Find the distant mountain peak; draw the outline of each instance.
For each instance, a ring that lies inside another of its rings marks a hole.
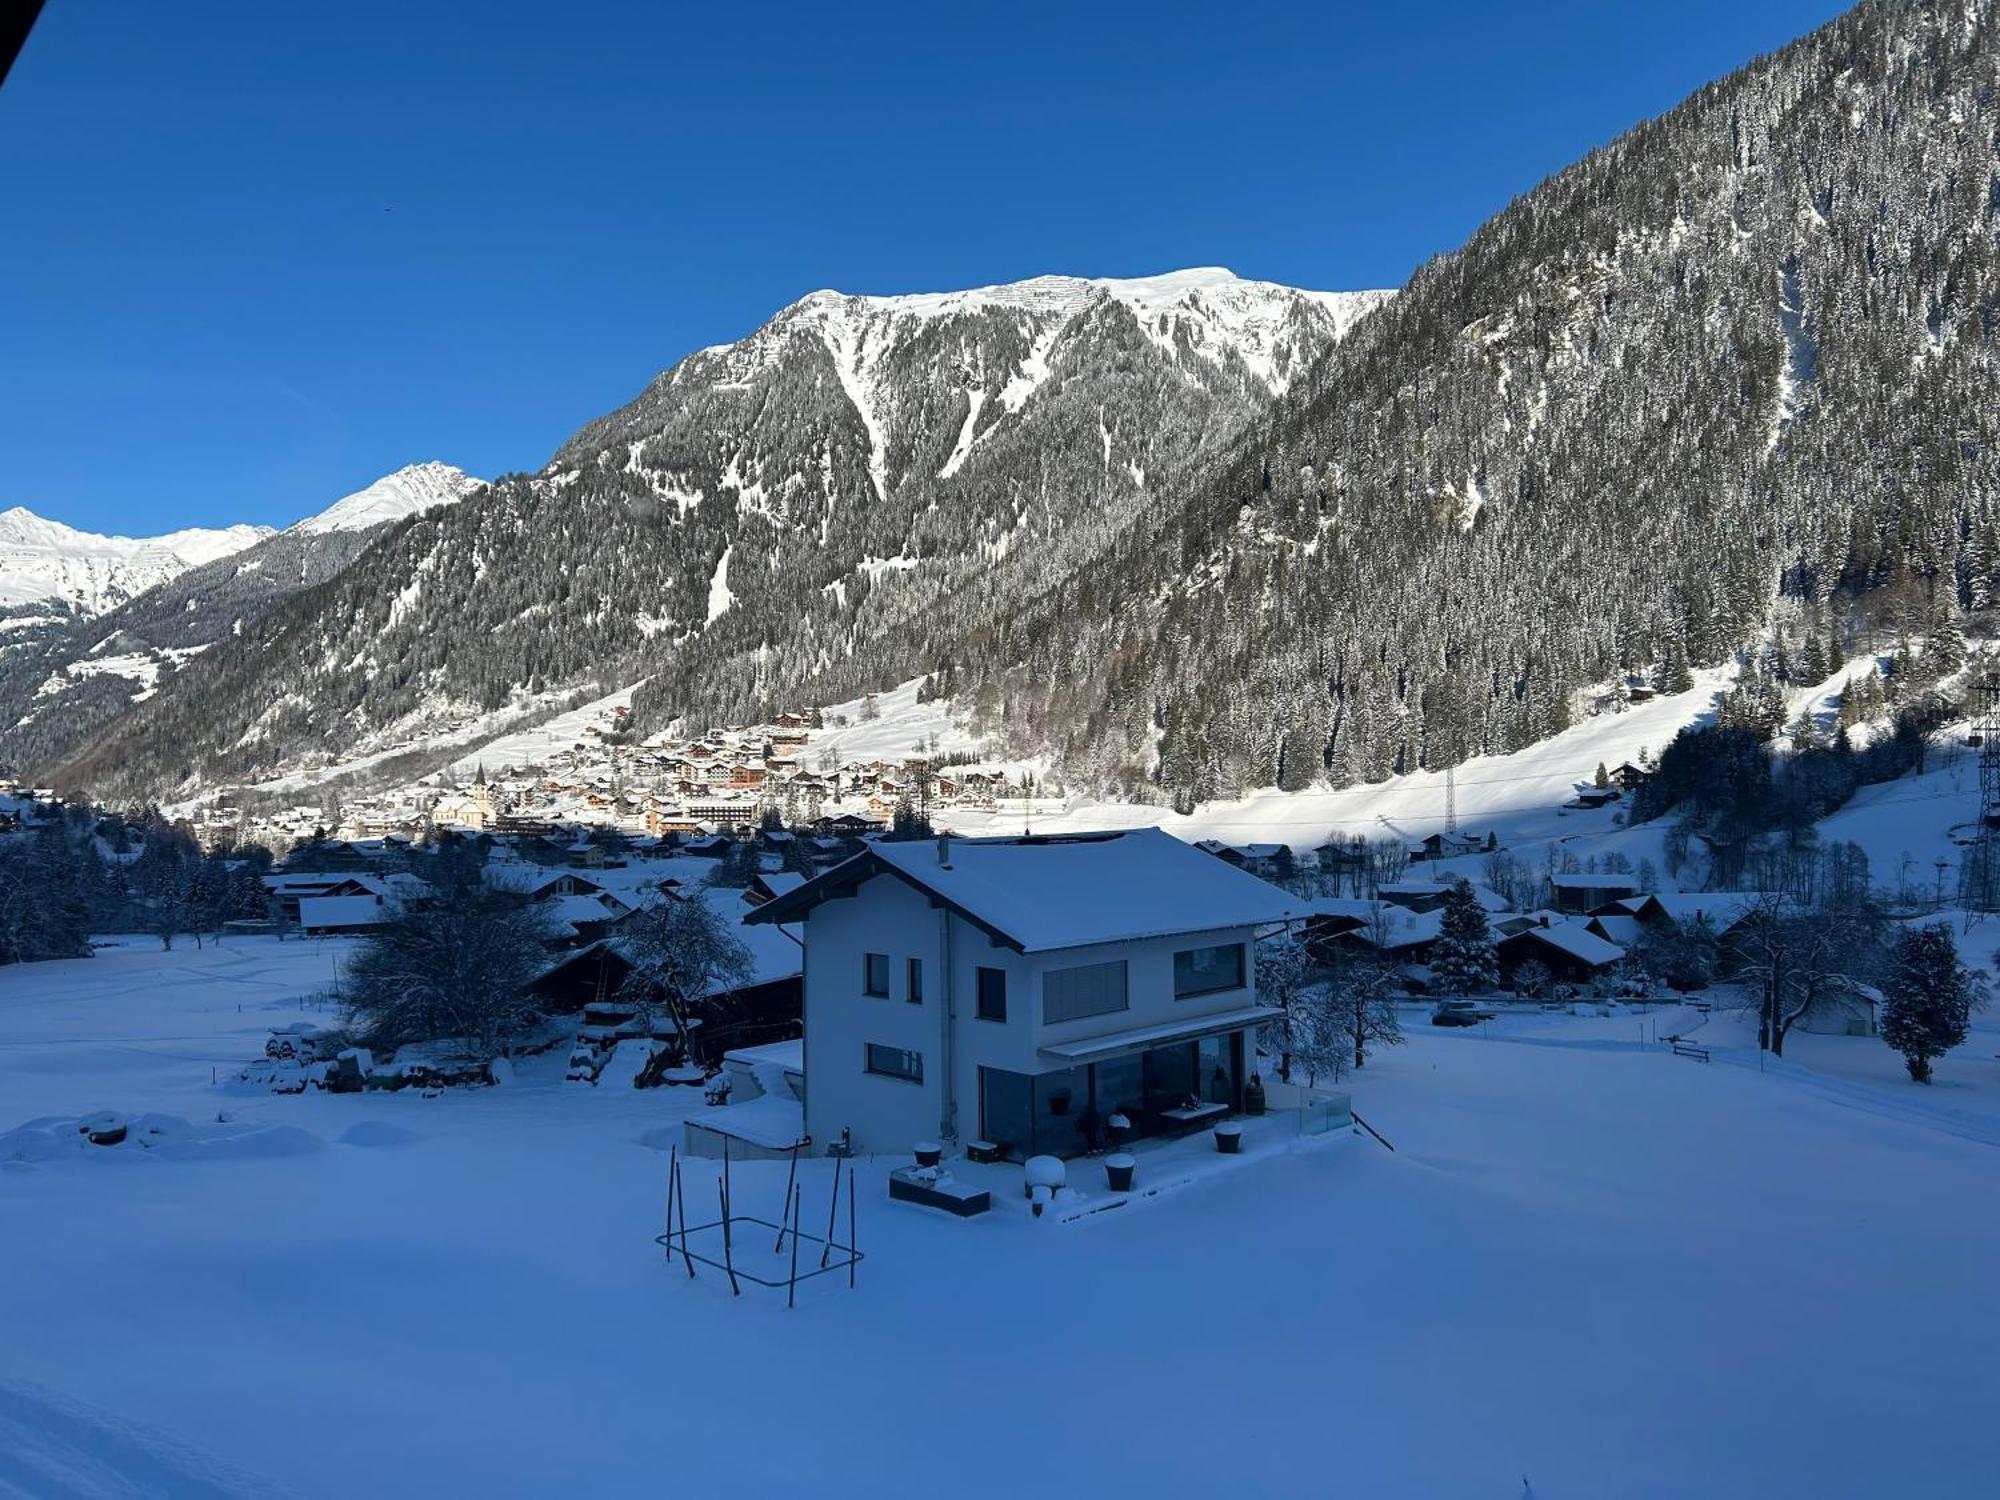
[[[303,534],[364,530],[442,505],[455,503],[487,483],[454,466],[438,461],[427,461],[406,466],[339,500],[288,529]]]
[[[1009,309],[1041,317],[1069,318],[1104,297],[1125,304],[1145,323],[1180,314],[1207,316],[1227,336],[1237,332],[1245,316],[1271,318],[1304,303],[1330,314],[1340,335],[1357,319],[1395,294],[1389,290],[1321,291],[1244,278],[1224,267],[1188,267],[1148,276],[1120,278],[1047,274],[1014,282],[953,291],[906,294],[850,294],[830,289],[816,290],[779,314],[780,320],[801,315],[836,316],[849,308],[894,318],[930,319]]]
[[[65,604],[87,615],[100,614],[158,584],[205,563],[240,552],[275,533],[270,527],[242,524],[221,528],[189,528],[153,537],[137,538],[88,532],[42,516],[18,504],[0,512],[0,606],[49,603]]]

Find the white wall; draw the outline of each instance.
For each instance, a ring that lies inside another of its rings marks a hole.
[[[858,1152],[901,1156],[919,1139],[974,1138],[979,1130],[978,1070],[983,1065],[1031,1075],[1067,1065],[1039,1055],[1042,1046],[1235,1010],[1254,1003],[1254,931],[1247,927],[1023,956],[994,942],[976,926],[931,904],[927,896],[894,876],[879,875],[861,885],[855,896],[817,905],[805,923],[804,1009],[808,1131],[818,1152],[848,1129]],[[1043,1026],[1041,977],[1050,970],[1123,958],[1128,962],[1128,1010]],[[1173,998],[1173,954],[1185,948],[1232,942],[1245,945],[1245,987],[1180,1001]],[[924,1061],[921,1085],[865,1072],[865,1045],[870,1042],[920,1052]],[[1003,1023],[977,1019],[977,969],[996,967],[1008,973],[1008,1019]],[[889,955],[890,995],[882,998],[865,995],[864,953]],[[907,964],[912,956],[924,961],[923,1003],[907,1001]],[[945,1072],[950,1071],[956,1118],[946,1121]]]
[[[864,884],[854,897],[828,901],[814,908],[804,924],[804,1010],[808,1132],[819,1152],[849,1128],[856,1150],[873,1154],[905,1154],[916,1140],[937,1138],[942,1124],[941,1011],[943,920],[924,895],[894,877],[878,876]],[[919,1052],[925,1060],[921,1085],[865,1072],[865,1047],[870,1042]],[[890,995],[884,999],[865,994],[864,953],[884,952],[890,959]],[[907,960],[913,956],[924,962],[926,997],[920,1006],[907,1001]]]

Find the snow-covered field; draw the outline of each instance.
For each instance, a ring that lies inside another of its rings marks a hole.
[[[165,954],[137,940],[88,960],[0,970],[0,1128],[105,1108],[181,1116],[228,1144],[75,1149],[0,1171],[0,1495],[642,1494],[1013,1495],[1055,1486],[1082,1494],[1425,1495],[1577,1497],[1987,1495],[2000,1460],[2000,1309],[1991,1293],[2000,1256],[2000,1034],[1982,1030],[1930,1092],[1899,1081],[1879,1041],[1815,1038],[1781,1069],[1732,1044],[1708,1067],[1639,1044],[1692,1016],[1504,1017],[1481,1033],[1437,1033],[1412,1012],[1411,1044],[1376,1061],[1353,1083],[1357,1108],[1397,1149],[1354,1136],[1270,1153],[1171,1195],[1064,1226],[1001,1212],[963,1223],[884,1201],[883,1164],[862,1165],[860,1286],[808,1283],[797,1310],[667,1268],[657,1248],[668,1140],[697,1094],[561,1085],[561,1051],[525,1064],[514,1087],[443,1095],[264,1096],[210,1083],[242,1061],[333,977],[340,944],[253,939]],[[738,1197],[765,1213],[779,1201],[783,1167],[740,1167]],[[696,1163],[689,1208],[713,1185]],[[826,1201],[815,1163],[806,1201]]]

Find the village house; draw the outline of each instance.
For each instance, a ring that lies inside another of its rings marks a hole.
[[[1474,834],[1466,832],[1431,833],[1410,848],[1409,857],[1414,861],[1430,861],[1454,858],[1481,853],[1489,848],[1489,842]]]
[[[805,939],[806,1131],[816,1151],[842,1144],[858,1152],[901,1154],[916,1140],[967,1140],[1014,1159],[1036,1154],[1075,1155],[1101,1140],[1116,1115],[1134,1136],[1191,1129],[1240,1108],[1255,1058],[1254,1034],[1276,1009],[1258,1003],[1253,958],[1258,929],[1307,915],[1291,896],[1153,828],[1109,833],[881,842],[748,913],[748,924],[799,922]]]
[[[1503,986],[1515,988],[1521,968],[1531,961],[1539,964],[1557,982],[1583,985],[1611,972],[1625,957],[1624,948],[1591,930],[1585,921],[1565,919],[1532,923],[1496,941],[1495,948]]]
[[[1553,907],[1564,913],[1586,915],[1609,903],[1625,900],[1639,894],[1638,878],[1632,874],[1564,872],[1548,876]]]

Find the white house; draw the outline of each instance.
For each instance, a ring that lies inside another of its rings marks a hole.
[[[803,930],[806,1129],[816,1151],[845,1139],[857,1153],[901,1154],[923,1139],[991,1142],[1006,1155],[1076,1154],[1122,1113],[1135,1136],[1193,1126],[1239,1106],[1254,1062],[1254,1031],[1277,1011],[1256,1001],[1253,945],[1259,928],[1304,917],[1306,909],[1283,890],[1211,857],[1157,829],[1087,834],[881,842],[749,912],[745,923],[800,923]]]

